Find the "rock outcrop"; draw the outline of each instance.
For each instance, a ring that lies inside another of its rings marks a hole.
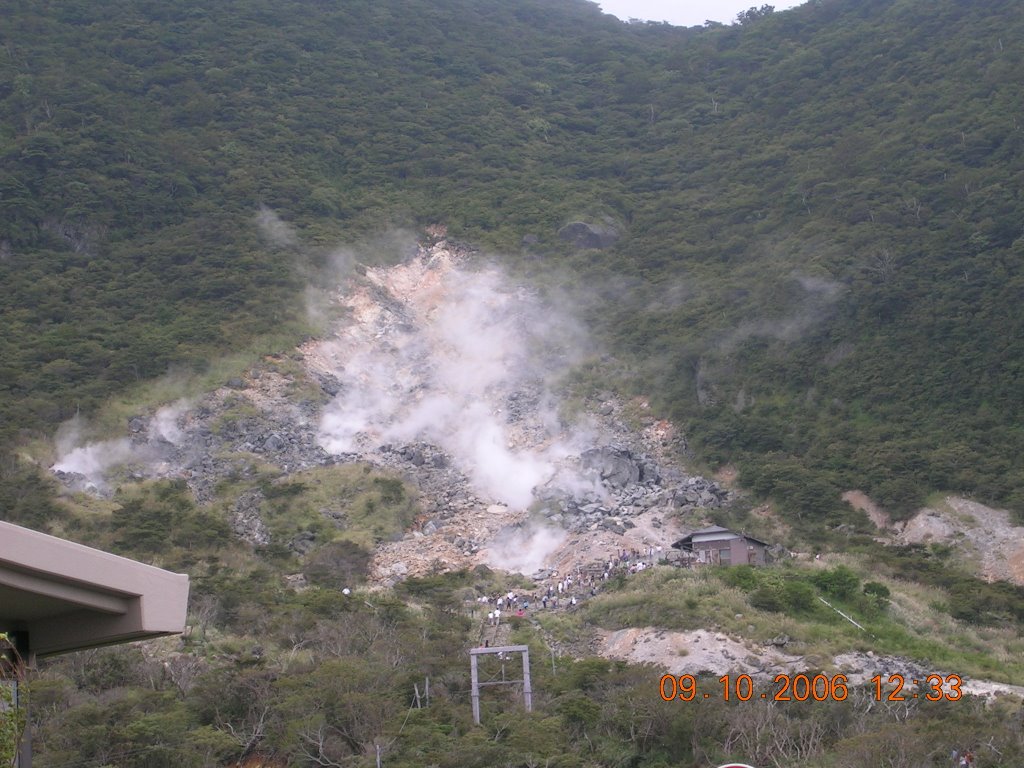
[[[290,354],[268,358],[204,396],[155,413],[131,415],[126,425],[132,477],[184,477],[200,504],[211,502],[226,480],[245,488],[230,505],[230,523],[237,536],[255,546],[271,544],[271,534],[260,515],[265,502],[257,481],[262,468],[275,467],[284,474],[360,461],[396,473],[416,488],[422,514],[403,539],[379,545],[374,566],[375,577],[385,582],[437,568],[473,567],[494,557],[495,543],[511,529],[555,528],[568,535],[560,549],[537,557],[561,566],[623,550],[667,545],[677,533],[669,522],[677,512],[699,514],[728,502],[729,493],[712,480],[688,475],[674,462],[684,445],[669,424],[648,419],[639,432],[627,424],[623,403],[607,392],[590,404],[587,430],[579,431],[559,420],[543,374],[547,361],[528,360],[517,346],[509,359],[493,357],[484,343],[483,362],[504,365],[477,392],[460,379],[477,375],[475,368],[436,372],[460,361],[435,344],[449,344],[445,329],[423,324],[462,322],[462,315],[480,311],[478,305],[439,304],[452,289],[479,290],[479,285],[453,272],[464,255],[442,240],[420,254],[417,261],[389,269],[369,269],[343,297],[346,321],[335,335],[311,341]],[[506,323],[492,339],[516,339],[520,313],[528,321],[543,308],[521,290],[502,289],[485,294],[484,308],[492,314],[475,318],[477,324]],[[527,504],[512,504],[490,485],[484,461],[536,476]],[[325,439],[323,424],[329,406],[336,418],[354,423],[343,448]],[[278,544],[304,554],[317,546],[316,539],[301,532]],[[67,472],[58,476],[74,488],[90,489],[88,479]],[[367,386],[361,376],[378,374],[383,367],[382,391]],[[545,342],[545,353],[557,359],[562,353]],[[430,419],[439,422],[424,431],[413,426]],[[471,326],[467,344],[481,346]],[[336,524],[334,507],[323,511]],[[459,428],[452,435],[444,431],[449,423]],[[381,411],[371,418],[357,409]],[[445,387],[463,388],[453,396]],[[368,400],[377,396],[387,407]]]
[[[603,249],[608,248],[615,244],[620,237],[619,229],[615,226],[613,221],[607,219],[598,224],[581,221],[570,222],[559,229],[558,234],[562,240],[572,243],[575,247],[585,249]]]

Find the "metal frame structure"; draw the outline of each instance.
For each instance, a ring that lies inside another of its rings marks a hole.
[[[484,647],[470,649],[471,681],[471,694],[474,722],[479,725],[481,721],[480,714],[480,687],[495,685],[504,685],[522,683],[525,708],[527,712],[532,712],[532,692],[529,663],[529,648],[525,645],[510,646]],[[505,680],[480,682],[478,672],[478,656],[487,654],[496,655],[522,653],[522,661],[523,677],[519,680]]]

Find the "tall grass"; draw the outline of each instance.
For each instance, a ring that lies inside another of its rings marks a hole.
[[[750,593],[724,583],[717,569],[687,570],[661,566],[627,578],[621,587],[588,601],[583,618],[605,629],[652,627],[677,631],[710,629],[764,644],[781,635],[788,637],[784,652],[803,656],[810,665],[828,667],[837,654],[856,651],[909,659],[939,672],[1017,684],[1024,684],[1024,639],[1011,627],[980,627],[959,622],[943,610],[943,592],[937,588],[880,577],[852,556],[845,556],[842,563],[865,577],[885,584],[892,593],[889,605],[858,614],[865,603],[860,595],[849,603],[829,597],[829,601],[864,627],[863,631],[823,606],[811,612],[788,613],[760,610],[749,604]],[[805,566],[786,565],[784,573],[791,574],[794,568],[809,576],[821,570],[812,563]],[[767,570],[760,578],[779,578]]]

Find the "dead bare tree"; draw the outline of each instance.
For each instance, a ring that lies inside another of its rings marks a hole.
[[[164,670],[167,676],[183,696],[187,695],[198,677],[208,666],[205,660],[201,657],[189,654],[179,654],[164,662]]]
[[[272,689],[270,678],[262,675],[249,677],[243,682],[241,695],[231,703],[243,702],[240,711],[231,712],[223,711],[218,707],[215,711],[214,723],[217,728],[228,734],[240,745],[242,757],[250,754],[260,743],[266,735],[271,713]]]
[[[723,746],[726,752],[749,755],[756,765],[771,765],[781,768],[809,759],[823,751],[828,728],[827,719],[804,713],[797,717],[792,717],[775,702],[756,702],[738,707],[732,711],[728,728]]]
[[[320,723],[316,727],[310,726],[301,730],[298,734],[302,741],[298,749],[299,755],[317,765],[327,768],[343,768],[344,764],[331,756],[336,750],[331,744],[331,728],[324,723]]]
[[[874,275],[883,283],[888,283],[892,278],[896,270],[896,259],[889,249],[884,249],[871,258],[866,268],[868,272]]]

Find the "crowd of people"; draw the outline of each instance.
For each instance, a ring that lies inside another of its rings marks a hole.
[[[539,589],[526,594],[510,591],[504,594],[478,596],[476,600],[481,610],[486,610],[487,624],[493,626],[498,625],[502,618],[512,615],[522,617],[530,611],[565,608],[573,609],[583,600],[597,595],[603,583],[620,574],[634,574],[652,566],[661,558],[662,546],[651,546],[642,550],[632,549],[620,549],[609,561],[576,567],[575,572],[561,576],[557,570],[550,570],[547,578],[542,581]],[[471,611],[475,615],[477,606]]]

